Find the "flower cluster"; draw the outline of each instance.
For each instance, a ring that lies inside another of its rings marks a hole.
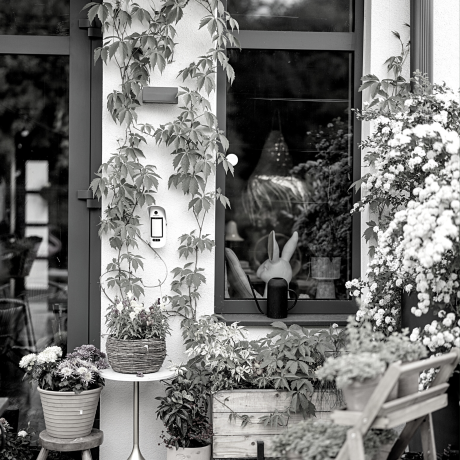
[[[460,122],[458,96],[444,86],[430,85],[420,77],[416,77],[414,93],[409,93],[399,112],[383,114],[377,110],[367,110],[358,116],[373,122],[374,134],[362,143],[362,147],[367,149],[365,159],[371,171],[355,184],[357,188],[362,187],[364,197],[355,206],[352,212],[361,211],[368,205],[371,212],[378,217],[378,224],[371,220],[365,233],[366,239],[377,246],[371,246],[371,262],[364,278],[348,282],[347,287],[353,296],[361,298],[361,307],[356,319],[371,319],[376,329],[390,333],[399,326],[401,296],[403,292],[416,292],[419,304],[411,311],[419,317],[430,309],[438,310],[444,308],[454,312],[459,297],[460,255],[460,189],[459,174]]]
[[[154,338],[164,338],[170,331],[165,311],[165,305],[159,301],[149,306],[140,302],[130,294],[123,300],[116,298],[114,303],[108,310],[106,316],[106,323],[110,336],[123,340],[143,339]]]
[[[422,330],[414,329],[413,335],[420,336],[423,344],[430,349],[430,351],[436,354],[450,351],[452,347],[456,347],[460,348],[460,318],[456,316],[453,312],[447,313],[443,310],[438,312],[439,320],[434,320],[425,326]]]
[[[59,385],[60,391],[73,391],[77,393],[86,390],[96,388],[104,384],[104,382],[100,375],[99,370],[101,368],[103,369],[109,366],[104,362],[103,367],[98,367],[90,361],[88,361],[74,357],[74,358],[67,357],[66,359],[61,361],[56,369],[56,373],[61,379],[58,385]]]
[[[23,357],[18,365],[25,371],[24,380],[31,382],[37,382],[39,387],[44,390],[59,391],[73,391],[78,394],[82,391],[97,388],[104,385],[104,380],[100,375],[100,370],[108,367],[104,354],[94,346],[90,345],[86,345],[75,349],[73,353],[67,355],[66,359],[62,359],[62,351],[60,347],[53,346],[47,348],[38,354],[30,354]]]
[[[80,347],[76,347],[72,353],[67,354],[66,358],[78,359],[80,360],[89,361],[95,365],[99,370],[106,369],[110,367],[108,363],[106,358],[106,354],[102,352],[97,348],[93,345],[89,344],[87,345],[83,345]]]

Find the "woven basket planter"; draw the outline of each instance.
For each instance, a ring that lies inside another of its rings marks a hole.
[[[102,387],[96,389],[84,391],[78,395],[73,392],[62,392],[43,390],[38,387],[44,415],[46,429],[49,435],[53,437],[65,439],[73,439],[89,435],[93,426],[96,411]]]
[[[166,356],[166,346],[165,339],[156,339],[122,340],[111,337],[108,337],[106,346],[107,357],[110,365],[115,372],[130,374],[144,373],[145,374],[157,372],[161,368]]]

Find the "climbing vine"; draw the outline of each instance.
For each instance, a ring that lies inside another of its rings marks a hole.
[[[181,236],[178,249],[180,258],[185,258],[184,264],[174,268],[169,299],[171,308],[187,322],[196,318],[197,304],[200,297],[199,289],[207,281],[200,263],[200,254],[213,249],[215,243],[203,230],[206,217],[216,201],[227,207],[230,203],[220,190],[207,184],[213,179],[218,164],[222,164],[226,173],[234,169],[226,159],[228,140],[219,128],[216,116],[212,113],[209,96],[216,88],[217,66],[221,66],[230,82],[235,78],[225,50],[227,46],[240,46],[232,33],[239,25],[229,14],[220,0],[193,0],[203,8],[204,14],[198,28],[207,27],[212,43],[211,49],[179,72],[178,77],[182,82],[179,92],[180,112],[174,120],[157,127],[138,121],[138,109],[141,105],[142,89],[148,85],[154,71],[162,73],[174,58],[177,36],[176,25],[183,17],[190,0],[163,0],[160,10],[144,8],[132,0],[118,0],[114,2],[89,3],[85,6],[90,22],[101,20],[104,35],[103,46],[95,50],[95,61],[101,59],[106,64],[113,61],[119,70],[120,86],[112,90],[107,99],[107,108],[114,122],[124,128],[124,135],[118,141],[118,147],[101,166],[90,186],[95,196],[106,199],[107,203],[100,225],[100,235],[109,235],[110,245],[116,252],[103,275],[102,289],[110,300],[109,291],[115,289],[121,298],[131,293],[138,298],[144,295],[146,286],[142,280],[143,258],[139,252],[140,244],[149,244],[141,237],[139,209],[154,204],[160,178],[155,165],[146,164],[145,148],[152,142],[171,148],[174,172],[169,178],[167,187],[181,189],[188,199],[188,208],[195,218],[196,227]],[[160,280],[157,286],[165,282]]]

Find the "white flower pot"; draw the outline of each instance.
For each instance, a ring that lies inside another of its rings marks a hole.
[[[342,388],[343,397],[349,411],[362,411],[366,405],[375,389],[381,380],[380,376],[373,379],[367,379],[362,382],[354,382],[350,385]],[[398,394],[398,386],[397,383],[388,396],[387,401],[390,401],[396,399]]]
[[[93,426],[96,411],[102,387],[96,389],[84,391],[78,395],[73,392],[61,392],[38,389],[40,395],[44,416],[46,429],[49,435],[53,437],[67,439],[72,439],[89,435]]]
[[[210,460],[211,456],[211,444],[203,447],[189,448],[181,448],[177,449],[173,447],[167,449],[167,460]]]

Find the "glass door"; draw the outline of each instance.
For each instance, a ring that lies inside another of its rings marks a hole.
[[[91,85],[97,83],[97,70],[92,67],[92,51],[95,45],[89,39],[85,30],[78,27],[78,19],[85,16],[80,11],[85,3],[79,1],[45,0],[40,3],[17,0],[3,4],[0,13],[0,397],[8,397],[10,405],[6,415],[14,427],[23,428],[29,421],[36,434],[44,428],[39,398],[35,389],[22,381],[23,372],[18,365],[21,358],[29,353],[39,352],[48,346],[59,345],[66,354],[67,349],[83,343],[97,342],[97,336],[90,337],[90,306],[97,312],[97,299],[90,299],[91,276],[96,274],[95,264],[91,267],[91,244],[98,244],[90,225],[97,219],[87,207],[87,202],[78,200],[78,190],[85,190],[89,184],[92,167],[91,156],[100,157],[100,147],[91,142],[91,112],[101,103],[100,99],[91,102]]]

